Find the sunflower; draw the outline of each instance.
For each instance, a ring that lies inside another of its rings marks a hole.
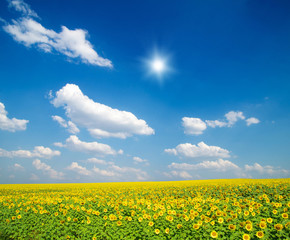
[[[169,228],[166,228],[165,231],[166,234],[169,234]]]
[[[157,234],[157,236],[160,232],[160,230],[159,229],[155,229],[155,234]]]
[[[259,225],[261,229],[265,229],[267,226],[266,222],[265,221],[261,221]]]
[[[287,213],[283,213],[282,216],[282,218],[287,219],[288,219],[288,214]]]
[[[212,231],[210,235],[212,238],[217,238],[218,237],[218,233],[216,231]]]
[[[154,224],[151,220],[148,224],[151,228]]]
[[[258,231],[256,234],[257,237],[259,238],[263,238],[264,236],[264,235],[263,231]]]
[[[283,225],[281,224],[275,224],[274,227],[277,231],[281,231],[283,229]]]
[[[243,240],[250,240],[250,235],[248,234],[243,234]]]
[[[252,224],[246,224],[246,227],[245,225],[246,230],[251,231],[252,229]]]
[[[122,222],[121,221],[117,221],[117,226],[121,226],[122,224]]]
[[[196,230],[200,229],[199,228],[199,225],[197,224],[193,224],[193,228]]]
[[[233,231],[234,230],[236,229],[236,225],[230,224],[228,227],[229,229]]]

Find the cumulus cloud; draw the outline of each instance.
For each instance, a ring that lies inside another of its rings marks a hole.
[[[178,154],[177,150],[174,148],[172,149],[165,149],[164,152],[177,156]]]
[[[142,181],[148,179],[148,173],[140,169],[129,167],[120,167],[116,165],[113,165],[109,167],[115,172],[120,174],[131,175],[135,175],[137,179],[138,180]]]
[[[230,157],[229,152],[229,151],[220,147],[216,146],[209,146],[203,142],[201,142],[196,145],[193,145],[189,143],[179,144],[176,148],[170,149],[165,149],[164,151],[166,152],[177,156],[177,155],[189,158],[214,158],[212,157],[221,158],[226,158]]]
[[[268,165],[267,166],[263,166],[257,163],[252,164],[254,165],[245,165],[245,171],[248,172],[257,172],[263,175],[269,175],[284,176],[289,176],[290,172],[290,171],[285,169],[281,169],[281,168]]]
[[[14,118],[10,119],[7,117],[8,113],[5,109],[5,108],[4,104],[0,102],[0,129],[12,132],[24,130],[26,130],[26,126],[29,121],[28,120],[18,119]]]
[[[23,17],[16,20],[12,20],[12,23],[6,24],[3,28],[6,32],[12,36],[14,40],[28,47],[34,46],[39,49],[45,52],[55,52],[63,54],[70,59],[80,59],[83,63],[105,67],[112,67],[112,62],[108,59],[101,57],[94,49],[92,44],[87,39],[88,34],[86,30],[78,29],[71,30],[64,26],[61,27],[61,31],[58,33],[41,25],[38,21],[34,20],[33,17],[37,17],[37,15],[34,11],[30,9],[29,5],[20,0],[9,0],[9,6],[14,8],[17,11],[22,13]]]
[[[166,176],[171,178],[174,177],[185,179],[191,179],[193,178],[192,175],[191,176],[188,172],[184,171],[177,171],[173,170],[175,171],[166,172],[162,173]]]
[[[241,120],[245,120],[248,126],[259,123],[261,121],[258,119],[253,117],[246,119],[242,111],[230,111],[224,115],[226,119],[222,120],[207,120],[203,121],[202,119],[198,118],[190,118],[186,117],[182,118],[182,124],[185,129],[185,134],[199,135],[203,133],[203,132],[207,127],[207,126],[212,128],[221,127],[219,128],[226,127],[232,127],[237,121]]]
[[[90,161],[96,163],[100,163],[104,165],[107,165],[106,169],[102,169],[95,166],[91,169],[88,169],[82,166],[81,166],[76,162],[74,162],[69,166],[65,169],[71,170],[79,174],[80,175],[89,176],[93,178],[98,177],[108,177],[112,178],[117,181],[120,180],[136,179],[142,181],[148,179],[148,174],[144,171],[140,169],[129,167],[122,167],[118,166],[113,163],[111,163],[107,164],[97,159],[91,157]]]
[[[239,166],[232,162],[228,160],[219,159],[214,161],[210,161],[206,160],[196,164],[182,163],[177,163],[173,162],[167,167],[173,171],[163,173],[169,177],[177,177],[181,178],[180,174],[184,171],[192,176],[196,173],[202,174],[206,174],[207,177],[209,173],[215,177],[221,177],[226,178],[230,176],[237,177],[241,177],[252,178],[254,175],[254,178],[273,177],[290,177],[290,171],[285,169],[281,169],[280,167],[275,167],[267,165],[268,166],[263,166],[257,163],[255,163],[252,165]]]
[[[67,129],[68,132],[74,134],[79,133],[80,131],[74,123],[70,121],[66,121],[66,120],[59,116],[55,115],[56,116],[52,116],[52,119],[57,122],[59,123],[59,125]]]
[[[42,162],[38,159],[37,159],[35,160],[34,160],[32,164],[37,170],[41,170],[42,171],[50,177],[50,178],[55,179],[63,179],[64,175],[62,172],[59,172],[51,168],[52,167],[46,164],[47,163]]]
[[[249,126],[253,124],[257,124],[261,121],[259,119],[252,117],[247,119],[246,120],[247,126]]]
[[[34,157],[41,158],[45,158],[47,159],[51,158],[55,156],[59,156],[61,155],[60,151],[53,150],[47,147],[40,146],[36,146],[33,151],[25,150],[6,151],[6,150],[0,148],[0,157],[16,158],[36,158]]]
[[[79,126],[87,128],[91,135],[98,138],[109,137],[126,138],[134,134],[143,135],[150,135],[154,134],[154,130],[148,126],[144,120],[138,118],[130,112],[115,109],[100,103],[95,102],[87,96],[83,94],[79,87],[74,84],[68,84],[56,93],[56,97],[50,102],[56,107],[64,107],[67,116],[75,123]]]
[[[85,175],[87,176],[91,174],[91,172],[84,167],[80,166],[77,162],[72,162],[70,166],[67,167],[68,170],[71,170],[76,172],[81,175]]]
[[[230,111],[224,115],[226,119],[222,121],[218,120],[207,120],[205,121],[207,125],[208,126],[213,128],[218,127],[231,127],[239,120],[244,120],[245,118],[243,112],[239,111]]]
[[[66,139],[66,143],[65,144],[59,143],[60,142],[54,144],[55,146],[68,148],[69,149],[73,151],[83,152],[96,155],[111,155],[122,154],[123,152],[124,151],[120,150],[117,152],[109,146],[109,145],[96,142],[86,142],[79,140],[78,136],[72,135],[70,137]]]
[[[184,132],[185,134],[194,135],[199,135],[203,133],[203,132],[207,127],[206,128],[206,123],[199,118],[195,118],[183,117],[182,120],[182,126],[183,126],[185,130]]]
[[[213,128],[218,127],[224,127],[228,126],[228,123],[222,121],[216,120],[207,120],[205,121],[208,126]]]
[[[113,171],[100,169],[96,167],[95,166],[92,170],[93,172],[99,176],[100,174],[100,176],[113,177],[120,176],[120,174],[117,174],[119,173]]]
[[[230,170],[240,170],[240,167],[228,160],[219,159],[215,161],[204,161],[200,163],[196,164],[180,163],[172,163],[167,167],[180,170],[199,170],[204,169],[216,171],[220,171],[222,172]]]
[[[132,135],[126,133],[120,132],[114,133],[99,129],[88,129],[88,130],[91,135],[92,136],[96,138],[110,138],[108,137],[119,138],[124,139]]]
[[[245,115],[244,117],[243,112],[239,111],[231,111],[226,114],[225,115],[225,116],[228,121],[228,126],[231,126],[235,124],[239,119],[243,120],[245,119]]]
[[[87,161],[87,162],[92,163],[103,165],[113,164],[111,163],[113,162],[108,162],[104,160],[95,158],[89,158]]]
[[[149,164],[148,160],[140,158],[141,157],[133,157],[133,160],[135,164],[140,163],[144,163],[145,165],[149,165]]]

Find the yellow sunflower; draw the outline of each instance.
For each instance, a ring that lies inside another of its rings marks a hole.
[[[218,237],[218,233],[216,231],[212,231],[210,236],[213,238],[217,238]]]

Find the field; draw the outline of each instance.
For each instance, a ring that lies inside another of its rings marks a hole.
[[[113,183],[83,184],[34,184],[12,185],[0,185],[0,239],[156,239],[289,239],[289,231],[290,227],[289,216],[290,203],[289,196],[290,179],[265,180],[234,179],[230,180],[215,180],[168,182]]]

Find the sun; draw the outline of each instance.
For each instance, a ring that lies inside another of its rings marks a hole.
[[[152,70],[159,74],[160,74],[164,71],[166,70],[166,64],[164,60],[159,58],[157,58],[153,60],[151,64],[151,66]]]
[[[142,60],[144,69],[147,77],[151,78],[153,80],[157,80],[157,82],[162,83],[165,79],[165,78],[169,77],[169,74],[173,72],[173,69],[171,65],[171,54],[169,54],[163,51],[158,50],[155,48],[151,54],[149,54],[147,58],[143,58]]]

